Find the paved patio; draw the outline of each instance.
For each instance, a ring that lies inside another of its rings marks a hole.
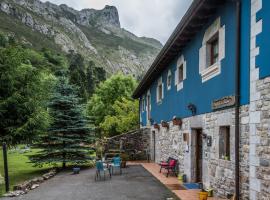
[[[111,180],[95,182],[94,179],[95,170],[94,169],[82,171],[79,175],[73,175],[69,172],[64,172],[59,174],[53,178],[41,184],[40,187],[22,196],[14,198],[4,198],[0,200],[165,200],[169,198],[171,200],[177,200],[178,198],[166,187],[161,183],[140,165],[135,165],[123,170],[123,174],[113,176]]]
[[[199,198],[199,194],[198,194],[200,190],[195,189],[190,190],[186,190],[180,184],[178,180],[175,176],[170,176],[167,178],[164,173],[159,173],[160,168],[158,164],[154,163],[145,163],[147,162],[137,163],[134,162],[130,164],[136,165],[137,164],[141,165],[154,176],[163,184],[173,192],[182,200],[198,200]],[[208,198],[208,200],[221,200],[223,199],[217,198]]]

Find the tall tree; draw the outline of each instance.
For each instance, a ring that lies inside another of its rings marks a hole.
[[[83,106],[79,104],[79,98],[77,95],[77,88],[69,83],[67,78],[61,72],[61,76],[60,76],[49,104],[49,113],[52,119],[52,122],[48,131],[48,134],[42,136],[36,146],[42,149],[40,152],[29,158],[38,165],[41,165],[47,163],[53,164],[61,162],[63,165],[63,169],[66,165],[66,163],[79,164],[85,163],[91,159],[90,154],[92,150],[88,145],[92,143],[94,138],[92,132],[87,126],[87,122],[86,118],[84,114]]]
[[[8,46],[5,48],[0,48],[0,137],[0,142],[4,141],[11,145],[15,145],[22,142],[31,142],[36,135],[40,134],[47,129],[48,121],[48,115],[46,109],[46,102],[54,77],[47,72],[38,69],[33,65],[29,59],[29,56],[24,49],[19,46],[16,46],[12,41],[12,45]]]
[[[139,128],[139,114],[138,110],[139,106],[139,102],[136,100],[130,100],[123,98],[121,101],[117,100],[112,107],[113,111],[114,111],[112,115],[110,115],[106,116],[104,120],[100,125],[100,126],[103,130],[105,135],[111,137],[119,134],[122,133]]]
[[[131,96],[136,86],[136,82],[134,78],[131,76],[126,76],[120,73],[117,74],[112,76],[108,79],[100,84],[96,89],[93,95],[89,101],[88,104],[88,115],[91,116],[95,116],[95,124],[98,129],[102,131],[102,124],[107,116],[115,116],[115,110],[113,107],[116,101],[122,102],[124,100],[122,99],[132,100]]]

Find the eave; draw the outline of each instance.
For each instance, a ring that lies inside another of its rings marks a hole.
[[[160,75],[163,71],[170,63],[186,46],[216,12],[217,8],[226,2],[228,0],[193,0],[193,2],[184,16],[160,52],[147,72],[132,95],[134,98],[138,98],[145,93],[145,92],[151,85]]]

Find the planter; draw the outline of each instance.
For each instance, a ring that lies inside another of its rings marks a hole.
[[[122,161],[121,164],[121,168],[126,168],[127,166],[127,162],[126,161]]]
[[[183,119],[174,117],[173,120],[173,125],[176,126],[180,126],[181,128],[182,124],[182,120]]]
[[[156,122],[154,125],[154,129],[158,129],[159,131],[160,127]]]
[[[169,124],[167,122],[163,121],[161,123],[162,128],[163,127],[169,129]]]
[[[208,192],[199,192],[199,199],[202,200],[207,200],[208,196]]]

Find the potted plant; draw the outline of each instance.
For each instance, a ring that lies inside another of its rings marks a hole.
[[[159,124],[155,123],[154,124],[154,128],[159,130],[160,128]]]
[[[127,164],[126,164],[129,159],[129,158],[128,154],[124,153],[122,153],[120,157],[121,157],[121,168],[126,168],[127,166]]]
[[[182,119],[181,118],[177,118],[175,115],[173,118],[173,125],[176,126],[180,126],[181,128],[182,124]]]
[[[162,120],[161,123],[162,127],[169,129],[169,124],[165,121]]]
[[[199,193],[199,199],[202,200],[207,200],[208,196],[208,192],[203,189],[201,189],[201,191]]]

